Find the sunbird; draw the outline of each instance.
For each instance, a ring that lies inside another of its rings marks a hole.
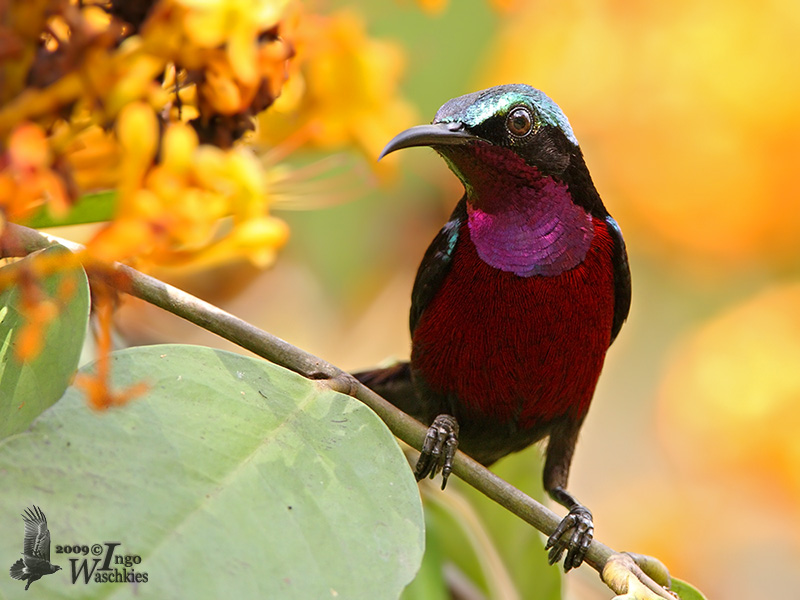
[[[595,187],[570,124],[559,106],[542,92],[525,84],[501,85],[452,99],[441,107],[430,125],[415,126],[396,135],[383,150],[381,157],[400,149],[421,146],[433,147],[463,184],[465,193],[425,253],[413,284],[410,323],[412,343],[410,361],[356,374],[357,378],[394,404],[430,427],[415,472],[417,480],[442,472],[444,489],[457,447],[485,466],[548,437],[543,472],[544,489],[569,511],[546,543],[550,565],[559,561],[565,551],[564,571],[581,565],[595,530],[590,510],[565,489],[578,434],[587,413],[608,350],[630,311],[631,281],[626,249],[619,226],[607,211]]]

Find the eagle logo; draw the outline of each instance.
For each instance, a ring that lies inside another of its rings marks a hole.
[[[60,566],[54,565],[50,562],[50,534],[45,515],[39,507],[33,505],[32,508],[26,508],[25,512],[21,515],[25,525],[23,548],[23,558],[17,560],[10,568],[10,574],[12,578],[20,580],[27,580],[25,591],[35,581],[46,575],[54,573],[62,568]]]

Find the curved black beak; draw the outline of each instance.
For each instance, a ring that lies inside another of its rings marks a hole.
[[[415,126],[404,131],[395,136],[385,147],[379,156],[378,161],[386,155],[400,149],[412,147],[425,146],[460,145],[466,144],[479,138],[471,133],[467,132],[463,124],[458,122],[449,122]]]

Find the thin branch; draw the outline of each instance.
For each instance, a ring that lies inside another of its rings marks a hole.
[[[427,428],[401,411],[341,369],[194,296],[125,265],[115,263],[111,265],[91,265],[91,275],[122,291],[146,301],[187,320],[272,362],[308,378],[325,381],[325,385],[356,398],[368,406],[384,421],[395,436],[417,449],[421,448]],[[548,536],[554,531],[560,520],[555,513],[459,451],[452,472],[482,493]],[[81,245],[25,227],[7,223],[0,239],[0,257],[23,256],[56,243],[63,245],[80,256],[86,249]],[[585,561],[602,575],[611,557],[623,556],[595,539],[587,551]],[[657,597],[674,600],[661,586],[640,570],[634,575]],[[625,594],[628,590],[603,579],[615,592]]]

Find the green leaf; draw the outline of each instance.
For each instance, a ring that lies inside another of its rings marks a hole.
[[[671,581],[670,590],[678,594],[681,600],[706,600],[705,596],[698,590],[688,583],[673,577]]]
[[[116,208],[117,193],[114,189],[87,194],[79,198],[66,215],[59,217],[52,215],[48,207],[44,207],[24,223],[27,227],[36,228],[41,228],[63,226],[107,221],[113,218]]]
[[[21,328],[26,322],[23,309],[20,305],[20,288],[13,287],[0,294],[0,440],[12,434],[24,431],[34,419],[63,395],[76,370],[85,337],[89,313],[89,289],[86,275],[80,267],[73,267],[43,278],[41,288],[45,298],[51,299],[58,305],[58,315],[45,329],[43,351],[33,360],[22,363],[15,357],[15,348]],[[51,265],[70,255],[69,251],[61,246],[54,246],[1,269],[5,275],[44,263]],[[74,291],[67,297],[61,299],[63,286],[71,287]]]
[[[424,525],[417,487],[406,460],[386,426],[362,403],[264,361],[202,347],[169,345],[130,349],[112,354],[114,385],[122,388],[145,381],[150,391],[122,407],[96,413],[73,388],[26,432],[0,443],[0,475],[4,486],[0,508],[0,556],[12,561],[21,549],[23,527],[19,513],[33,502],[46,513],[53,544],[97,544],[120,541],[119,553],[142,557],[134,571],[148,574],[148,582],[137,585],[97,583],[71,585],[69,555],[51,556],[64,570],[34,583],[42,597],[55,598],[288,598],[396,599],[419,567],[423,548]],[[20,582],[0,576],[0,598],[18,590]]]

